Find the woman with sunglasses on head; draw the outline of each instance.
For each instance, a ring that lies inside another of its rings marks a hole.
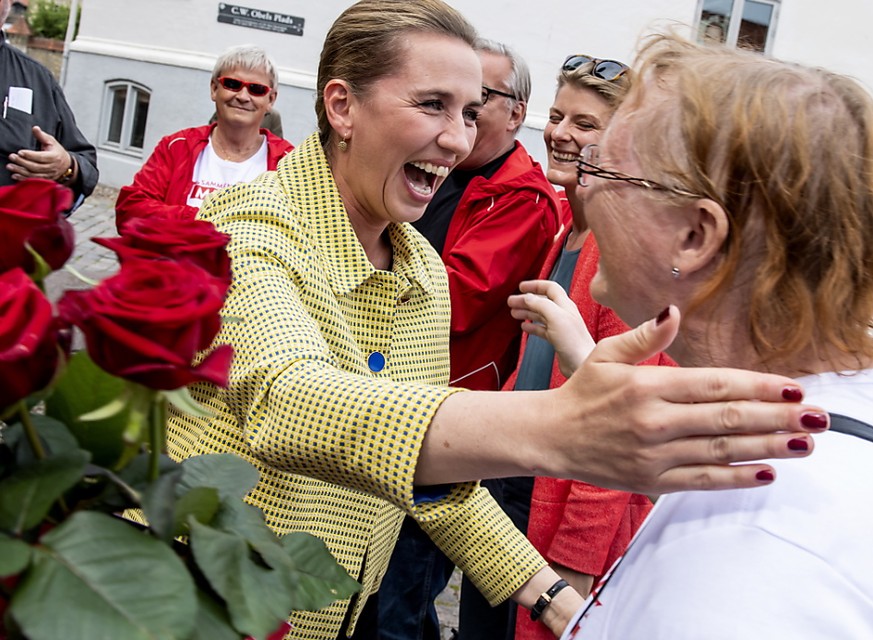
[[[816,438],[816,454],[803,465],[773,464],[780,480],[760,491],[692,492],[661,497],[624,554],[566,632],[565,639],[638,638],[689,640],[873,638],[873,501],[873,294],[873,97],[853,79],[820,69],[782,62],[747,51],[695,44],[674,35],[657,35],[642,47],[638,79],[598,145],[585,147],[578,167],[591,229],[600,242],[601,260],[591,293],[631,324],[669,303],[668,316],[682,316],[679,334],[667,351],[684,367],[743,367],[790,376],[805,388],[808,398],[829,410],[832,429]],[[575,341],[557,340],[562,352]],[[538,318],[549,325],[551,312]],[[789,445],[802,450],[806,441]]]
[[[178,131],[160,140],[149,158],[134,178],[133,183],[120,189],[116,205],[116,224],[119,230],[130,220],[149,217],[180,219],[193,219],[206,196],[215,191],[240,182],[246,182],[269,170],[275,170],[279,160],[293,148],[292,144],[263,128],[264,117],[274,105],[277,95],[278,76],[274,63],[262,48],[251,45],[243,45],[229,48],[215,62],[210,83],[210,96],[216,107],[215,123]]]
[[[590,350],[599,340],[630,330],[613,311],[594,302],[589,291],[590,282],[596,272],[599,254],[595,239],[590,235],[583,201],[577,193],[577,162],[584,145],[598,142],[612,115],[632,83],[633,73],[620,61],[596,59],[586,55],[571,55],[565,60],[557,79],[558,86],[544,134],[548,157],[547,176],[550,182],[564,189],[562,198],[568,229],[555,245],[543,268],[542,277],[569,293],[568,312],[583,319],[576,339]],[[594,583],[622,553],[639,525],[652,507],[647,496],[597,487],[575,480],[539,477],[533,482],[527,536],[552,567],[583,596],[587,596]],[[523,326],[526,332],[515,376],[508,381],[507,388],[533,390],[559,387],[566,381],[554,349],[541,333],[541,325],[526,322]],[[548,640],[554,636],[547,627],[527,615],[518,615],[515,628],[515,640]],[[510,301],[515,317],[524,320],[526,307],[519,309],[514,296]],[[646,360],[643,364],[667,364],[667,358],[662,354]],[[531,285],[523,282],[522,291]]]
[[[580,371],[561,388],[542,392],[478,392],[449,387],[449,300],[446,270],[427,240],[412,228],[448,174],[472,150],[481,100],[482,73],[470,24],[442,0],[361,0],[345,10],[329,29],[320,58],[316,86],[317,131],[281,161],[276,170],[209,197],[198,215],[229,235],[233,278],[223,313],[237,321],[224,323],[216,342],[232,344],[235,355],[227,389],[194,385],[190,393],[215,413],[211,418],[174,414],[168,424],[168,451],[176,460],[209,452],[233,453],[255,464],[261,479],[246,499],[262,509],[269,525],[280,534],[303,530],[320,537],[346,570],[363,585],[358,595],[315,612],[294,612],[290,639],[378,638],[375,599],[405,512],[414,518],[493,604],[509,598],[542,612],[541,620],[558,634],[582,601],[571,589],[561,589],[559,579],[476,480],[480,478],[545,473],[649,491],[758,486],[770,482],[770,466],[749,462],[763,456],[804,457],[787,445],[790,439],[810,440],[803,417],[820,410],[796,402],[801,390],[778,376],[720,370],[714,383],[711,372],[654,377],[629,364],[664,349],[676,329],[675,323],[653,321],[596,349]],[[723,421],[727,406],[745,428],[742,435]]]

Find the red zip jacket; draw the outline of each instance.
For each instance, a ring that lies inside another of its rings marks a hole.
[[[194,168],[197,159],[207,144],[212,130],[216,125],[212,124],[182,130],[162,138],[146,162],[134,177],[133,183],[120,189],[116,205],[116,226],[119,230],[131,218],[153,216],[172,219],[194,219],[199,209],[186,204]],[[268,151],[267,160],[267,170],[275,170],[279,160],[293,149],[293,145],[285,139],[277,137],[267,129],[261,128],[260,133],[267,136]]]
[[[560,205],[553,187],[546,179],[540,165],[533,160],[520,143],[516,142],[514,151],[491,178],[475,177],[465,191],[450,223],[442,255],[448,274],[452,309],[451,320],[451,384],[475,390],[499,390],[515,366],[521,336],[520,323],[511,317],[507,297],[517,291],[519,283],[538,274],[558,232]]]

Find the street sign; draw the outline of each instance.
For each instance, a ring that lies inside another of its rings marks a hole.
[[[280,33],[303,36],[304,18],[268,11],[223,3],[219,3],[217,22]]]

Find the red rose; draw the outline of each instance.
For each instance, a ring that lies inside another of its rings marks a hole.
[[[0,187],[0,273],[18,267],[31,274],[34,269],[34,259],[24,245],[29,244],[53,270],[59,269],[71,257],[74,247],[74,230],[62,214],[71,207],[72,194],[69,189],[49,180],[29,179],[10,186]]]
[[[125,224],[119,238],[92,238],[93,241],[116,252],[121,262],[133,258],[143,258],[164,257],[179,260],[188,259],[215,276],[229,282],[231,275],[230,259],[226,250],[230,237],[226,234],[218,232],[212,223],[204,220],[174,220],[155,218],[135,218]]]
[[[58,304],[62,319],[79,327],[83,332],[89,354],[94,362],[108,372],[153,389],[173,390],[201,380],[222,386],[226,385],[232,350],[229,345],[219,346],[196,366],[191,366],[196,353],[210,346],[220,327],[220,312],[228,284],[190,263],[167,260],[128,259],[123,262],[118,274],[105,280],[90,291],[67,291]]]
[[[58,337],[58,324],[52,313],[52,304],[20,268],[15,268],[0,275],[0,411],[36,391],[43,389],[51,381],[57,366],[59,350]]]

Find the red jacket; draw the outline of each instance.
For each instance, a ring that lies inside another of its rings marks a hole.
[[[534,482],[527,534],[529,539],[546,560],[566,566],[576,571],[595,576],[595,583],[622,553],[653,505],[646,496],[596,487],[583,482],[537,476]],[[599,252],[594,236],[589,234],[581,250],[568,293],[575,302],[595,342],[630,329],[612,310],[594,301],[589,290],[590,283],[598,268]],[[554,635],[541,623],[531,621],[528,616],[518,615],[516,622],[516,640],[554,640]],[[566,234],[553,248],[544,265],[541,277],[548,278],[564,245]],[[555,360],[549,388],[559,387],[565,381]],[[664,353],[641,363],[648,365],[676,365]],[[567,220],[569,225],[569,203],[562,199]],[[505,387],[510,390],[516,381],[514,374]]]
[[[516,142],[514,151],[491,178],[475,177],[467,187],[449,225],[442,255],[448,274],[452,309],[451,322],[451,379],[453,385],[480,390],[499,390],[515,365],[521,336],[520,323],[511,317],[507,297],[517,291],[519,283],[538,274],[558,232],[560,207],[555,190],[545,177],[540,165],[533,160],[520,143]]]
[[[193,219],[199,210],[187,204],[188,194],[196,161],[208,142],[211,131],[217,125],[213,124],[182,130],[161,139],[148,159],[136,175],[132,184],[120,189],[116,205],[116,226],[120,230],[124,223],[132,218],[154,216],[173,219]],[[267,170],[275,170],[278,161],[294,148],[291,143],[262,128],[259,133],[267,136]]]

